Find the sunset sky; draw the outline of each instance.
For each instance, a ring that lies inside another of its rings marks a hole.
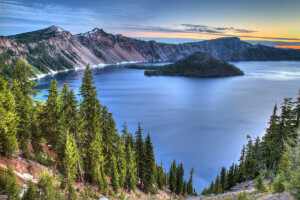
[[[52,25],[57,25],[74,34],[88,31],[96,27],[103,28],[105,31],[113,33],[120,33],[126,36],[144,38],[149,38],[167,42],[177,42],[193,41],[197,39],[211,39],[220,37],[237,36],[244,40],[255,40],[251,43],[260,42],[263,44],[276,46],[286,48],[300,48],[300,0],[253,0],[249,1],[243,0],[160,0],[112,0],[108,1],[76,0],[28,0],[24,1],[12,0],[0,0],[0,35],[10,35],[45,28]]]

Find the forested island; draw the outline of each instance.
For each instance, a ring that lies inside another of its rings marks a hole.
[[[53,80],[46,96],[46,101],[42,102],[33,98],[39,91],[33,88],[37,84],[30,79],[31,75],[31,67],[19,59],[9,74],[2,73],[2,69],[8,67],[4,64],[0,64],[0,184],[0,195],[4,194],[9,199],[39,200],[44,199],[53,200],[98,199],[102,197],[125,199],[156,198],[173,198],[182,199],[186,196],[197,195],[193,186],[193,168],[191,171],[189,180],[184,180],[184,171],[183,164],[174,161],[167,172],[162,163],[157,164],[155,160],[154,148],[152,144],[150,134],[143,138],[141,125],[139,123],[135,135],[128,132],[126,122],[119,134],[113,116],[97,97],[96,87],[94,86],[92,70],[87,66],[83,76],[79,94],[81,102],[68,85],[64,84],[60,92],[57,86],[57,80]]]
[[[173,64],[171,64],[159,67],[147,67],[144,69],[148,69],[143,73],[147,76],[175,76],[198,77],[216,77],[233,76],[237,76],[244,75],[244,72],[235,66],[225,61],[220,60],[208,52],[197,52],[183,59],[179,60]]]

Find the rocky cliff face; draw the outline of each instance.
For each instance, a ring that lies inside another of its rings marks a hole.
[[[10,64],[15,62],[16,58],[20,58],[31,65],[37,71],[41,73],[49,73],[56,71],[86,66],[88,63],[92,65],[105,64],[110,64],[133,61],[175,61],[183,58],[195,52],[202,51],[206,51],[211,53],[218,58],[225,60],[300,60],[300,50],[287,50],[274,48],[263,46],[255,46],[242,41],[238,38],[222,38],[200,42],[180,44],[176,45],[172,44],[159,43],[152,41],[148,42],[127,37],[120,35],[109,34],[100,29],[96,28],[89,32],[73,35],[69,32],[57,26],[52,26],[45,29],[6,37],[0,36],[0,53],[2,53],[2,58]]]

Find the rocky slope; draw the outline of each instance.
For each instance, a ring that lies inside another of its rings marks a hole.
[[[9,36],[0,36],[0,53],[2,53],[1,59],[6,61],[10,64],[14,63],[18,57],[30,64],[37,74],[44,74],[62,70],[71,69],[78,67],[83,67],[90,63],[91,65],[108,64],[135,61],[139,62],[148,61],[175,61],[183,58],[195,52],[202,51],[210,52],[218,58],[225,60],[300,60],[300,50],[289,50],[274,48],[263,46],[256,46],[242,41],[238,38],[222,38],[199,42],[179,44],[178,45],[172,44],[160,43],[152,41],[148,42],[127,37],[120,35],[109,34],[100,29],[96,28],[89,32],[73,35],[69,32],[57,26],[52,26],[48,28],[32,32]]]
[[[214,77],[235,76],[244,75],[243,71],[231,64],[225,61],[222,61],[214,56],[208,52],[196,52],[183,59],[177,61],[173,64],[166,65],[161,67],[156,67],[156,69],[152,70],[145,71],[145,75],[152,76],[177,76],[200,77]]]

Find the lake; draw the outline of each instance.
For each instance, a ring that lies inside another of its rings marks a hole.
[[[138,121],[142,124],[144,137],[150,132],[154,148],[156,160],[159,164],[162,159],[164,167],[168,170],[170,165],[174,158],[179,162],[183,163],[185,170],[185,176],[188,180],[190,170],[193,166],[195,170],[194,186],[200,193],[202,188],[209,185],[223,166],[227,168],[239,158],[242,145],[246,143],[246,135],[255,136],[263,136],[275,103],[281,104],[283,98],[288,97],[297,98],[300,87],[300,62],[288,61],[275,62],[271,61],[259,62],[255,61],[233,63],[245,72],[245,76],[220,78],[158,77],[144,77],[144,70],[128,69],[120,65],[98,68],[93,68],[95,85],[102,104],[107,106],[112,113],[120,131],[125,120],[131,133],[135,133]],[[84,71],[80,69],[47,76],[38,80],[38,89],[45,90],[43,94],[39,94],[38,98],[43,100],[52,79],[56,79],[60,89],[65,82],[78,93]]]

